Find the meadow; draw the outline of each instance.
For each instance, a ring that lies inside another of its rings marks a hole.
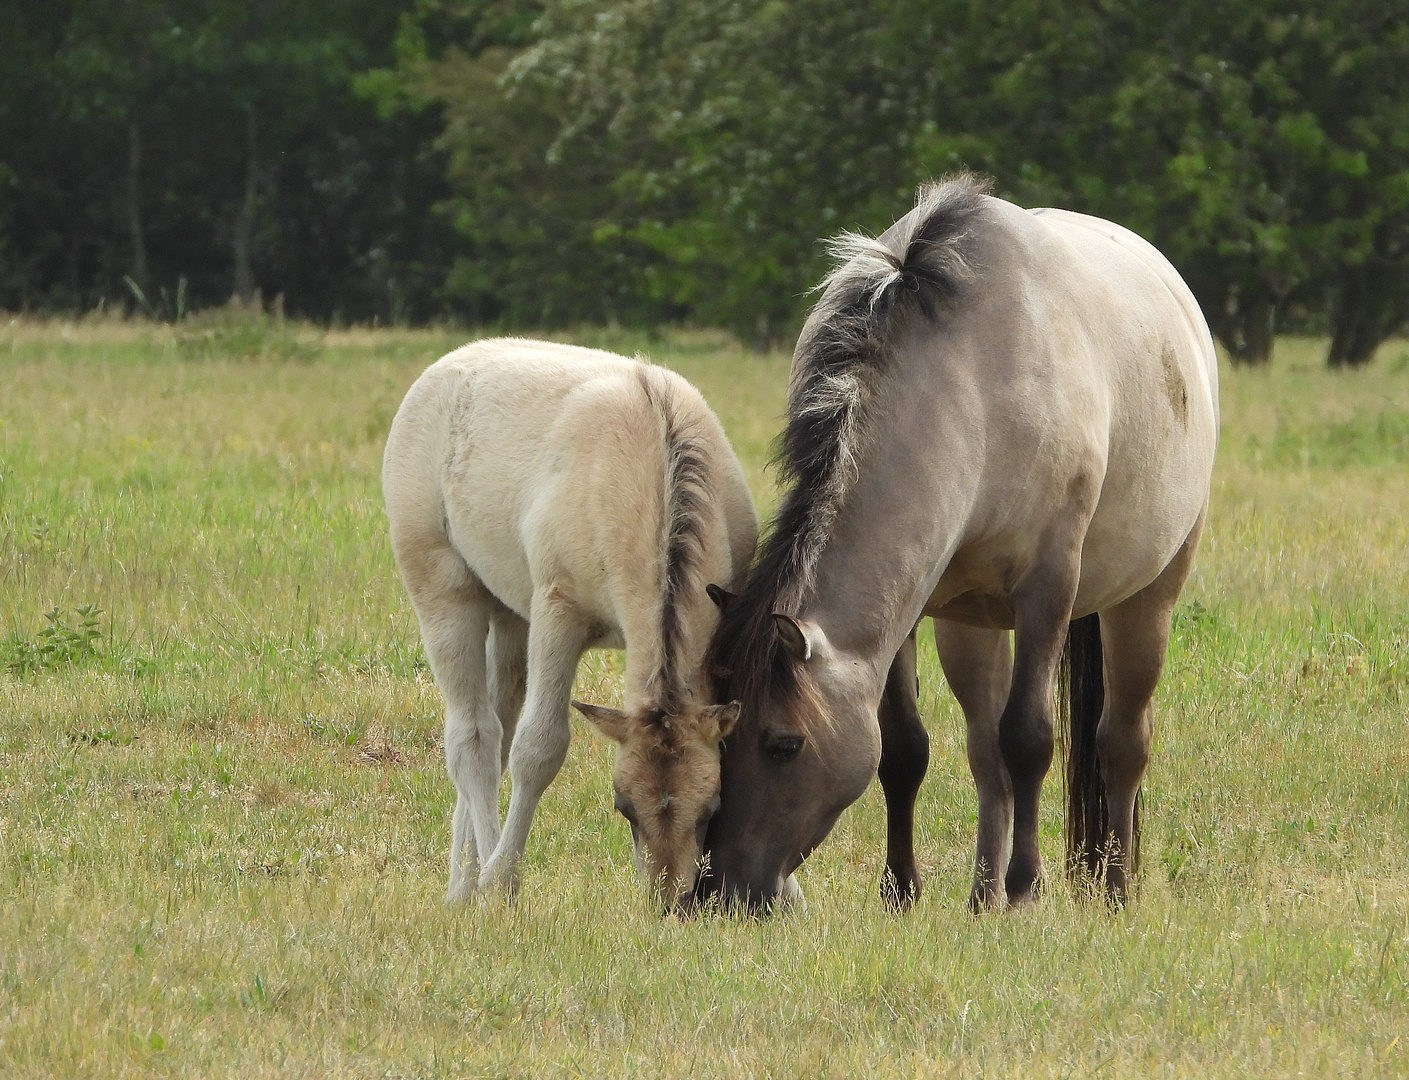
[[[0,320],[0,1077],[1033,1077],[1388,1076],[1409,1074],[1409,344],[1392,341],[1366,370],[1332,374],[1319,366],[1323,342],[1280,340],[1270,371],[1223,369],[1223,430],[1209,529],[1176,619],[1144,799],[1144,866],[1136,901],[1120,912],[1080,899],[1058,877],[1035,908],[974,919],[965,911],[975,809],[958,714],[928,645],[922,648],[922,706],[934,748],[917,815],[927,892],[909,916],[890,916],[877,898],[885,828],[876,784],[800,871],[808,910],[773,920],[664,921],[649,909],[631,868],[628,828],[611,810],[610,747],[578,724],[566,767],[539,809],[518,900],[443,904],[451,793],[439,748],[440,702],[389,554],[378,483],[382,439],[403,392],[425,364],[463,339],[452,331],[342,330],[213,315],[174,327],[133,322]],[[652,338],[600,331],[575,340],[649,355],[697,382],[728,428],[764,510],[776,498],[764,465],[781,410],[787,357],[746,353],[724,336],[695,331]],[[584,659],[577,692],[601,703],[619,700],[620,656],[604,651]],[[1044,802],[1048,867],[1060,864],[1060,781],[1051,778]]]

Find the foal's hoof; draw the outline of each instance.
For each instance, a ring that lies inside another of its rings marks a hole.
[[[477,891],[478,886],[475,878],[468,876],[462,880],[453,884],[448,888],[446,896],[446,904],[450,906],[456,906],[465,904],[473,898]]]
[[[479,876],[478,888],[481,893],[511,897],[517,895],[520,884],[518,868],[513,864],[490,862]]]
[[[782,911],[801,913],[807,911],[807,904],[803,892],[794,875],[789,875],[783,883],[778,895],[778,908]]]

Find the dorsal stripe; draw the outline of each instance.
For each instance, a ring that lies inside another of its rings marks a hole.
[[[643,364],[640,370],[640,384],[660,422],[666,459],[665,479],[664,558],[660,604],[660,645],[656,669],[648,681],[656,706],[667,715],[677,713],[683,705],[686,673],[681,670],[681,655],[685,645],[683,606],[690,590],[704,588],[697,579],[702,564],[706,537],[706,515],[711,499],[709,455],[700,438],[683,423],[666,381],[654,368]]]

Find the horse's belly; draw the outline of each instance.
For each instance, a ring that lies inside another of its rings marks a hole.
[[[1012,629],[1015,624],[1013,604],[1006,596],[974,589],[947,600],[926,607],[925,614],[945,620],[983,629]]]

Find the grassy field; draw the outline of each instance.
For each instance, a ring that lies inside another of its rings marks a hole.
[[[0,1076],[312,1077],[1400,1076],[1409,1071],[1409,348],[1391,343],[1367,371],[1323,372],[1318,342],[1281,341],[1271,372],[1223,371],[1224,430],[1210,527],[1177,620],[1146,791],[1145,867],[1138,902],[1118,914],[1074,899],[1060,882],[1034,910],[973,920],[965,912],[974,811],[958,716],[929,649],[922,654],[923,703],[934,759],[918,812],[928,893],[909,917],[887,916],[876,897],[883,846],[883,804],[874,785],[802,871],[809,910],[777,921],[664,922],[647,910],[631,869],[627,827],[611,812],[610,749],[583,728],[539,812],[519,901],[442,905],[451,790],[438,750],[439,704],[388,550],[377,482],[382,438],[403,392],[424,364],[460,340],[448,332],[338,331],[214,320],[174,330],[137,324],[0,322]],[[762,466],[780,413],[786,358],[756,358],[707,333],[657,340],[602,334],[581,341],[650,354],[697,382],[723,418],[765,507],[774,498]],[[583,662],[579,693],[603,702],[619,692],[619,657],[602,653]],[[1049,782],[1044,841],[1060,857],[1059,791]]]

